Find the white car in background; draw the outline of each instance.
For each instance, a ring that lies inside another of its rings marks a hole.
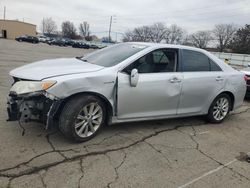
[[[38,36],[39,43],[40,42],[41,42],[45,43],[46,41],[46,37],[44,36]]]

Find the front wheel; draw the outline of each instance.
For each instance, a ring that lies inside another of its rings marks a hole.
[[[86,141],[94,137],[105,123],[106,113],[106,109],[104,103],[98,98],[94,96],[88,95],[81,95],[73,98],[66,103],[60,116],[59,123],[59,128],[64,135],[69,138],[75,141],[80,142]]]
[[[226,94],[220,94],[220,95],[216,97],[214,101],[212,103],[209,109],[207,117],[208,121],[212,123],[220,123],[225,119],[229,112],[231,108],[232,104],[231,98]]]

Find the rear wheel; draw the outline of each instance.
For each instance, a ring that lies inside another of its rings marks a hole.
[[[82,95],[80,96],[76,96],[66,103],[60,117],[59,122],[59,128],[65,136],[78,142],[86,141],[94,137],[105,123],[106,113],[106,109],[104,103],[98,98],[94,96],[88,95]]]
[[[231,98],[226,94],[220,94],[220,95],[216,97],[214,101],[212,103],[209,109],[207,117],[208,121],[212,123],[219,123],[223,121],[225,119],[229,112],[231,108],[232,104]]]

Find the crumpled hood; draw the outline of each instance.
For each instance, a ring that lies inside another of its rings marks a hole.
[[[103,69],[104,67],[88,63],[80,60],[76,58],[60,58],[62,59],[58,59],[44,60],[29,64],[22,66],[11,71],[10,74],[11,76],[24,79],[33,80],[41,80],[46,78],[64,75],[81,73],[98,71],[99,70]]]

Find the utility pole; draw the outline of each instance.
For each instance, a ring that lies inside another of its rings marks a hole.
[[[109,42],[111,42],[111,32],[112,20],[113,16],[111,16],[110,19],[109,33]]]
[[[44,25],[45,27],[44,19],[43,17],[42,26],[43,27],[42,30],[44,36],[44,30],[45,32]]]
[[[3,17],[5,21],[6,13],[6,6],[4,6],[4,14]]]

